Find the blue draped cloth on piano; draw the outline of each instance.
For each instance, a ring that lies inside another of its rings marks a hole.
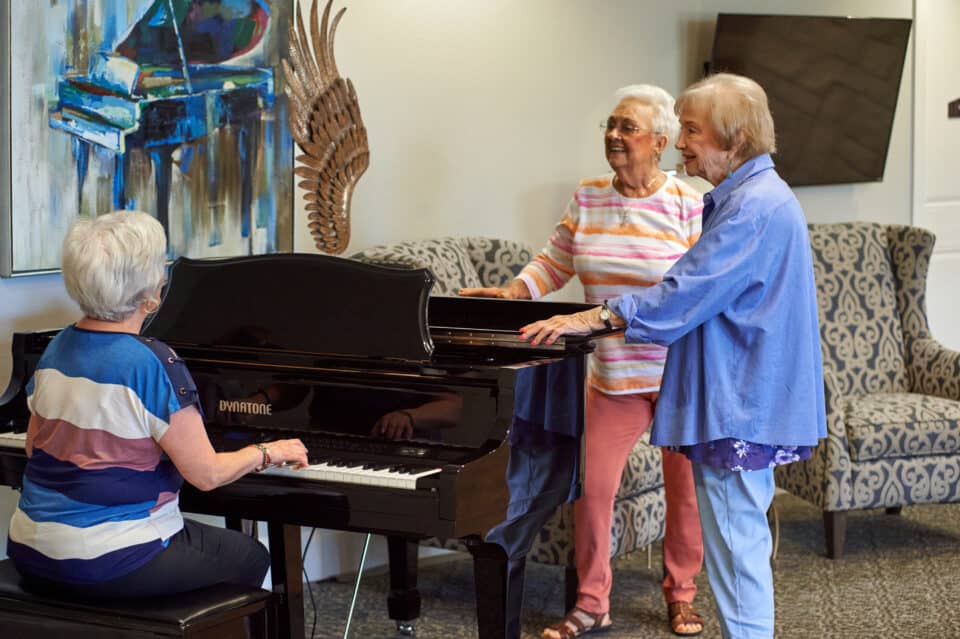
[[[535,537],[559,505],[577,498],[577,482],[584,417],[584,358],[570,357],[548,365],[534,366],[519,370],[515,385],[514,416],[508,439],[511,448],[506,480],[510,493],[507,519],[489,532],[485,541],[501,545],[511,559],[527,554]]]

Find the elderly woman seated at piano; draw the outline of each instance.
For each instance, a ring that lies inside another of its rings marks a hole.
[[[164,343],[138,335],[147,316],[157,310],[165,280],[166,238],[159,222],[146,213],[121,211],[75,222],[64,241],[62,267],[66,289],[85,316],[58,334],[47,346],[27,387],[30,416],[26,444],[27,462],[20,501],[10,523],[7,551],[30,587],[95,597],[137,597],[182,592],[221,582],[260,586],[269,566],[269,553],[258,541],[241,533],[183,519],[177,496],[184,480],[201,490],[211,490],[272,464],[307,465],[306,449],[298,439],[282,440],[217,454],[207,436],[199,408],[196,387],[182,360]]]

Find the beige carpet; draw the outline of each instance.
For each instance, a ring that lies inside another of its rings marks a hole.
[[[960,505],[935,505],[904,508],[901,516],[886,515],[882,510],[850,513],[847,550],[842,560],[828,560],[824,555],[821,513],[805,502],[785,494],[776,498],[781,522],[780,546],[775,568],[777,611],[776,637],[795,639],[921,637],[960,638],[960,625],[954,615],[960,604]],[[420,580],[423,608],[416,635],[421,639],[476,638],[472,567],[468,554],[443,561],[430,560],[421,569]],[[674,637],[668,628],[659,584],[660,544],[653,548],[653,569],[648,569],[646,553],[637,553],[616,562],[611,612],[616,628],[598,636],[607,639],[653,639]],[[558,567],[528,564],[523,622],[523,639],[538,638],[540,629],[563,614],[562,571]],[[364,578],[350,636],[359,639],[396,637],[385,607],[387,576],[379,571]],[[314,583],[313,590],[319,613],[315,637],[341,637],[353,584],[344,579]],[[700,575],[697,605],[709,621],[702,637],[720,637],[706,574]],[[308,637],[314,619],[309,599],[306,612]]]

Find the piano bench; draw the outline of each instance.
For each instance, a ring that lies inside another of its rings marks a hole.
[[[62,636],[71,639],[138,639],[174,637],[197,639],[241,638],[248,639],[273,639],[277,634],[275,627],[277,622],[275,596],[267,590],[231,584],[221,584],[181,594],[155,598],[86,602],[33,593],[21,588],[21,578],[11,559],[0,561],[0,626],[3,636],[21,639],[36,639]]]

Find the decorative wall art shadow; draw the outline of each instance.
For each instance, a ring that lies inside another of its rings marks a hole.
[[[7,276],[50,271],[59,268],[61,239],[70,223],[79,215],[94,215],[114,209],[138,209],[154,213],[168,231],[171,258],[245,255],[291,251],[293,244],[293,149],[279,59],[288,51],[288,28],[295,0],[6,0],[0,4],[0,83],[5,97],[0,104],[0,274]]]

